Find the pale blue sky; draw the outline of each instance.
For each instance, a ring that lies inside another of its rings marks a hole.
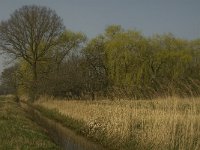
[[[119,24],[123,27],[127,29],[131,28],[136,29],[142,31],[144,35],[149,36],[155,33],[159,33],[160,34],[168,32],[172,32],[175,36],[190,39],[200,38],[200,0],[0,0],[0,20],[4,20],[9,18],[9,16],[14,10],[19,8],[24,5],[28,5],[33,4],[45,6],[49,7],[56,10],[57,14],[63,18],[64,23],[66,27],[74,31],[82,31],[90,38],[94,37],[98,34],[103,32],[106,26],[113,24]],[[1,59],[0,72],[2,69],[2,59]]]

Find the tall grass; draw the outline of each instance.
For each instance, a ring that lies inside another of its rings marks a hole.
[[[57,109],[62,114],[77,120],[84,121],[88,128],[84,128],[82,129],[86,136],[100,142],[109,148],[114,149],[158,149],[162,150],[168,149],[173,150],[177,149],[188,150],[196,150],[200,149],[200,98],[192,99],[181,99],[174,97],[173,98],[159,99],[149,101],[145,100],[131,101],[107,101],[109,100],[96,101],[58,100],[48,97],[41,97],[37,104],[49,109]]]

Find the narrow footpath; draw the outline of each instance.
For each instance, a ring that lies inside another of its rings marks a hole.
[[[103,150],[103,148],[101,146],[97,145],[94,143],[89,141],[85,138],[81,136],[76,134],[76,133],[60,124],[42,115],[39,111],[35,109],[30,105],[26,103],[22,102],[20,102],[20,106],[30,115],[32,116],[32,119],[47,131],[49,136],[53,139],[55,143],[65,150]]]

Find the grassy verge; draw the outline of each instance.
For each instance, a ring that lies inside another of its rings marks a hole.
[[[44,130],[31,120],[31,116],[28,116],[28,114],[24,112],[20,106],[15,102],[14,102],[13,98],[4,97],[0,97],[0,149],[3,150],[18,149],[23,150],[32,149],[44,149],[48,150],[52,149],[53,150],[59,149],[51,140],[46,134]]]
[[[161,99],[148,101],[144,100],[138,101],[69,101],[52,99],[43,97],[37,103],[38,109],[51,118],[73,129],[110,149],[122,149],[126,150],[135,149],[158,149],[163,150],[167,149],[172,150],[180,149],[185,150],[196,149],[200,149],[200,99],[181,99],[177,98]]]
[[[33,107],[41,112],[39,113],[41,113],[48,118],[53,120],[57,122],[62,124],[63,126],[68,128],[72,130],[78,134],[83,136],[93,142],[99,144],[105,148],[108,149],[113,149],[114,147],[110,145],[110,147],[108,143],[107,143],[108,141],[102,132],[98,134],[98,138],[97,138],[94,136],[90,135],[90,130],[91,130],[90,126],[89,126],[82,120],[75,119],[69,116],[64,115],[59,112],[58,110],[54,109],[49,109],[42,106],[36,105]]]
[[[73,130],[77,133],[82,134],[82,130],[85,126],[85,123],[84,122],[80,120],[76,120],[69,116],[66,116],[60,113],[55,109],[51,110],[53,109],[48,109],[44,107],[37,105],[33,107],[36,108],[38,110],[44,115],[48,118],[60,123],[65,126]]]

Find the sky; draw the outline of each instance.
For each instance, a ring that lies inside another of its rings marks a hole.
[[[73,31],[80,31],[86,34],[90,38],[92,38],[99,34],[104,32],[104,30],[108,25],[115,24],[121,25],[124,29],[135,29],[140,31],[146,36],[150,36],[154,34],[173,33],[177,37],[188,39],[193,39],[200,38],[200,0],[0,0],[0,21],[9,19],[10,14],[24,5],[31,5],[33,4],[42,6],[46,6],[56,11],[58,15],[62,18],[64,23],[67,28]],[[6,65],[5,60],[1,55],[0,60],[0,73]]]

